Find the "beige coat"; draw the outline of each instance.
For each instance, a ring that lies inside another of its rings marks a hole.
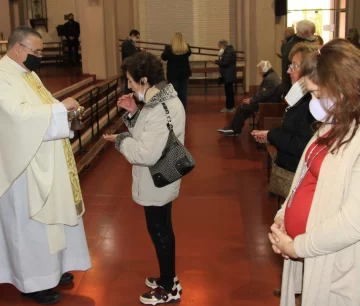
[[[145,98],[145,104],[141,111],[139,111],[129,120],[127,112],[124,116],[124,121],[129,130],[129,133],[122,133],[117,138],[115,146],[133,166],[132,173],[133,178],[132,193],[133,200],[137,203],[144,206],[162,206],[172,201],[178,197],[181,181],[181,179],[167,186],[158,189],[154,184],[148,167],[154,165],[159,159],[166,144],[169,133],[167,126],[167,119],[164,108],[160,102],[165,102],[169,110],[175,134],[182,143],[184,143],[185,129],[185,113],[183,105],[177,96],[176,92],[170,83],[160,91],[155,88],[150,88],[147,92]]]
[[[317,184],[307,224],[306,233],[295,238],[294,243],[295,251],[298,256],[304,259],[304,271],[303,275],[302,263],[285,259],[282,282],[281,306],[291,306],[295,305],[294,293],[302,293],[302,306],[347,306],[360,304],[360,157],[360,133],[359,129],[348,146],[344,147],[336,154],[327,153],[322,165]],[[305,153],[310,145],[314,142],[318,134],[316,134],[309,143],[301,159],[294,179],[292,189],[298,180],[303,166]],[[284,219],[285,205],[277,213],[276,218]],[[323,135],[332,127],[329,125],[318,132]]]

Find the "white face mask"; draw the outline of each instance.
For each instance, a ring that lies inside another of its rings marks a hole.
[[[297,82],[293,84],[290,90],[286,96],[285,99],[287,103],[291,106],[295,105],[301,98],[305,96],[305,94],[309,91],[307,91],[305,82],[304,77],[301,77]]]
[[[223,55],[224,51],[225,50],[221,48],[219,51],[218,55],[221,56]]]
[[[139,101],[144,102],[145,102],[145,97],[146,89],[144,93],[143,94],[141,89],[142,81],[140,81],[140,82],[140,91],[137,92],[137,96]]]
[[[141,91],[142,91],[141,88],[141,81],[140,83],[140,91],[139,91],[137,92],[137,96],[139,101],[144,101],[145,99],[145,95],[144,97],[145,92],[144,95]]]
[[[322,122],[332,122],[332,117],[328,118],[328,115],[327,110],[330,110],[335,103],[334,101],[329,98],[323,99],[312,98],[310,102],[309,107],[311,113],[316,120]]]

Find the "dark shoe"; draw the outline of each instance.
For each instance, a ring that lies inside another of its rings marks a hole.
[[[154,305],[168,303],[174,302],[180,300],[180,294],[177,288],[175,283],[171,291],[172,292],[166,292],[164,288],[160,287],[158,287],[155,289],[140,296],[140,302],[147,305]]]
[[[273,291],[274,295],[277,296],[281,296],[281,289],[279,288],[274,288]]]
[[[35,301],[40,304],[45,305],[53,304],[57,302],[61,299],[61,295],[52,289],[47,289],[49,290],[45,290],[31,293],[22,293],[23,296],[34,300]]]
[[[146,286],[147,286],[152,289],[155,289],[160,286],[159,281],[160,283],[160,278],[151,277],[147,277],[145,281]],[[182,293],[182,287],[177,276],[175,276],[174,278],[174,282],[176,285],[177,289],[181,295]]]
[[[226,137],[236,137],[240,135],[239,133],[233,132],[231,133],[224,133],[222,134]]]
[[[69,273],[64,273],[61,278],[59,282],[59,285],[64,285],[72,283],[74,278],[73,274]]]

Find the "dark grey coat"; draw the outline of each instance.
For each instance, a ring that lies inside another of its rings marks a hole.
[[[231,83],[236,81],[236,52],[232,45],[228,45],[224,52],[220,60],[215,61],[215,62],[220,68],[220,73],[222,77],[225,84],[227,83]]]
[[[281,81],[279,77],[275,71],[271,68],[263,75],[263,79],[259,86],[258,90],[253,96],[251,99],[251,103],[256,104],[263,102],[280,102],[281,100]]]

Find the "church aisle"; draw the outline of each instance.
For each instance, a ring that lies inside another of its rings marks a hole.
[[[279,305],[279,298],[274,296],[271,290],[280,283],[281,259],[273,254],[267,236],[276,208],[275,200],[269,197],[267,191],[267,175],[265,167],[265,152],[256,150],[255,143],[250,139],[248,127],[239,138],[223,138],[215,131],[223,126],[233,115],[219,113],[225,102],[217,96],[190,96],[187,120],[186,143],[198,163],[196,169],[183,180],[179,199],[173,203],[173,220],[177,246],[177,273],[184,289],[180,305],[189,306]],[[74,286],[57,288],[63,293],[63,299],[56,305],[77,306],[127,306],[140,305],[139,295],[147,291],[144,281],[147,276],[157,276],[158,269],[154,250],[147,232],[143,209],[131,200],[131,167],[113,147],[109,146],[90,172],[86,173],[81,179],[86,209],[84,222],[93,263],[93,268],[85,273],[76,272]],[[0,285],[0,306],[37,305],[20,297],[16,289],[9,285]]]

